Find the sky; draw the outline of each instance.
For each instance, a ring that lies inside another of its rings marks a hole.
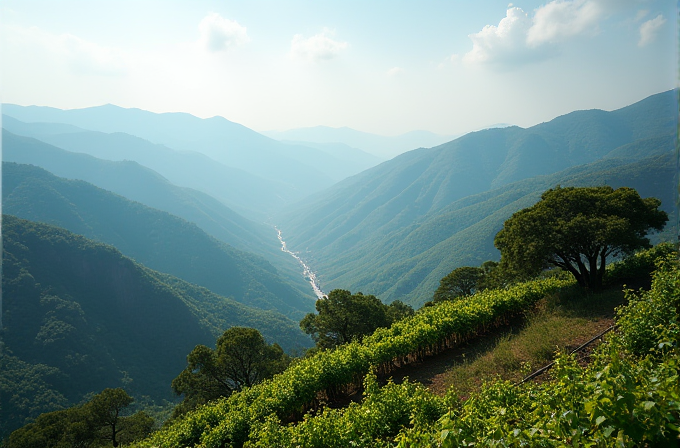
[[[578,109],[616,109],[677,86],[677,4],[671,0],[565,0],[543,1],[450,0],[446,1],[300,0],[183,1],[163,0],[1,0],[0,5],[0,101],[7,103],[48,106],[66,109],[111,104],[160,112],[186,112],[205,118],[218,115],[258,131],[281,130],[320,125],[351,128],[384,135],[396,135],[415,130],[426,130],[445,135],[456,135],[500,123],[527,127]]]

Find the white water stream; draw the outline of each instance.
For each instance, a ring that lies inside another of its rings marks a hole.
[[[283,238],[281,230],[274,226],[277,232],[279,240],[281,244],[281,250],[289,254],[293,257],[300,263],[303,268],[303,275],[309,282],[314,292],[318,299],[324,299],[328,297],[321,289],[316,279],[316,275],[309,267],[301,258],[297,253],[291,251],[287,248],[286,243]]]

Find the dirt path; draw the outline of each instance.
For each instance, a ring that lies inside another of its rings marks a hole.
[[[421,362],[405,366],[395,371],[391,375],[395,383],[402,383],[406,377],[411,382],[419,382],[436,394],[443,395],[447,388],[443,383],[447,373],[455,366],[470,362],[492,349],[497,344],[498,340],[509,333],[516,334],[520,328],[520,322],[512,326],[506,326],[493,333],[478,337],[460,346],[452,348],[437,355],[428,358]]]

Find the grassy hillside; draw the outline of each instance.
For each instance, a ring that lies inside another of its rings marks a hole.
[[[156,172],[129,160],[121,161],[104,160],[85,154],[70,152],[35,139],[18,136],[3,130],[3,161],[37,165],[60,177],[82,180],[153,208],[165,211],[194,223],[210,235],[238,249],[261,255],[274,264],[284,278],[303,295],[313,299],[313,292],[302,276],[299,263],[280,249],[280,244],[272,227],[246,219],[207,194],[188,188],[178,187]],[[250,189],[246,182],[238,190],[230,186],[229,191],[237,191],[245,200],[249,200]],[[219,178],[237,182],[238,178],[224,175]],[[45,126],[34,125],[41,129]],[[131,152],[139,148],[133,147]],[[205,176],[211,182],[210,176]]]
[[[314,302],[290,286],[279,276],[275,268],[261,257],[237,250],[209,236],[195,225],[165,212],[150,208],[84,182],[59,178],[44,170],[33,166],[3,163],[3,207],[5,212],[27,219],[53,224],[102,242],[113,245],[126,255],[153,269],[174,275],[250,306],[265,309],[274,309],[297,319],[313,307]]]
[[[419,305],[429,298],[439,279],[456,267],[499,257],[492,244],[493,236],[512,213],[535,202],[543,191],[556,185],[595,185],[605,183],[615,186],[629,186],[639,189],[642,195],[661,197],[665,211],[672,211],[674,161],[669,155],[673,152],[676,117],[675,92],[665,92],[614,112],[579,111],[527,129],[515,127],[479,131],[435,148],[411,151],[340,183],[295,208],[278,220],[291,249],[301,251],[318,273],[324,289],[344,288],[378,295],[385,301],[399,299]],[[652,160],[649,156],[666,154],[665,158]]]
[[[144,395],[156,401],[171,398],[170,382],[186,365],[185,356],[199,343],[212,346],[217,335],[230,326],[239,325],[257,327],[269,341],[275,341],[287,349],[308,345],[312,342],[297,328],[297,324],[277,313],[253,309],[176,278],[150,270],[122,254],[112,246],[101,244],[59,228],[3,215],[3,271],[2,350],[0,377],[0,428],[8,432],[41,413],[79,402],[89,392],[98,392],[107,387],[124,387],[140,400]]]

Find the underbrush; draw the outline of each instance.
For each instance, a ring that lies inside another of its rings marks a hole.
[[[576,294],[567,281],[552,279],[530,282],[510,289],[484,292],[471,299],[435,306],[364,339],[300,361],[277,377],[200,409],[160,431],[141,446],[178,447],[190,446],[211,447],[370,447],[547,446],[676,446],[678,441],[680,410],[678,303],[680,296],[680,271],[670,257],[661,263],[649,292],[625,292],[629,303],[617,310],[619,331],[598,348],[587,366],[580,365],[573,356],[559,353],[548,381],[521,384],[494,378],[463,402],[453,390],[441,398],[420,385],[408,382],[378,387],[377,375],[466,341],[501,325],[555,293]],[[569,336],[570,319],[584,319],[600,307],[589,298],[563,305],[564,316],[547,316],[545,323],[520,336],[531,342],[523,355],[507,341],[497,362],[517,370],[520,356],[552,357],[555,332],[548,321],[564,327],[564,338]],[[330,397],[347,385],[364,380],[364,399],[341,410],[317,407],[319,397]]]

